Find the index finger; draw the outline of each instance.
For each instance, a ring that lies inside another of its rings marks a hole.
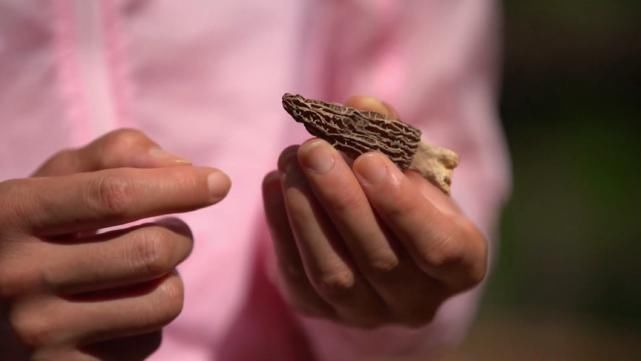
[[[38,234],[53,235],[92,230],[126,223],[144,218],[166,214],[193,210],[216,203],[225,197],[230,187],[230,180],[224,173],[216,169],[185,166],[163,168],[145,169],[120,168],[58,177],[46,177],[17,180],[0,183],[0,199],[6,200],[0,212],[0,219],[9,220],[9,227]]]

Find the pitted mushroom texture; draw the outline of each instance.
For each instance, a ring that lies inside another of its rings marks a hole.
[[[361,111],[354,108],[315,100],[306,99],[298,95],[284,94],[283,99],[283,106],[296,121],[304,124],[308,132],[331,143],[336,148],[354,156],[374,150],[378,150],[386,155],[403,170],[409,167],[416,152],[421,138],[421,131],[405,123],[389,119],[377,112]]]
[[[410,168],[417,170],[427,179],[449,195],[452,171],[458,163],[458,156],[450,150],[421,142],[421,131],[414,127],[399,120],[390,119],[377,112],[363,111],[351,107],[315,100],[307,99],[299,95],[285,94],[282,99],[283,107],[296,121],[302,123],[309,133],[328,142],[338,149],[354,157],[370,151],[378,151],[386,155],[402,170]]]

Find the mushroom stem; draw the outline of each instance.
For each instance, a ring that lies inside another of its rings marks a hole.
[[[451,150],[423,142],[420,142],[409,168],[417,171],[425,178],[439,188],[445,193],[449,195],[452,177],[452,172],[459,162],[459,158],[457,154]]]

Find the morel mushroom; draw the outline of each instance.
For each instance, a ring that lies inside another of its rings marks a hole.
[[[296,121],[302,123],[310,134],[325,140],[338,149],[353,157],[371,151],[378,151],[386,155],[402,170],[413,169],[442,190],[446,194],[450,193],[452,172],[458,163],[458,154],[448,149],[432,145],[421,141],[421,131],[414,127],[399,120],[388,118],[382,114],[370,111],[364,111],[343,105],[304,98],[299,95],[285,94],[282,99],[283,107]]]

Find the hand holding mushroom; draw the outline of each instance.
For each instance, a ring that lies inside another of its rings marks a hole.
[[[355,97],[348,101],[350,115],[346,119],[344,107],[320,102],[314,103],[303,115],[310,119],[335,113],[337,122],[318,121],[314,124],[304,123],[307,129],[316,135],[341,133],[335,125],[356,127],[373,133],[383,133],[389,153],[360,151],[362,143],[350,142],[349,138],[336,136],[334,146],[323,139],[312,139],[299,146],[289,147],[281,153],[277,170],[268,174],[263,181],[264,205],[279,265],[279,280],[289,302],[302,313],[358,327],[373,327],[390,324],[420,326],[430,322],[441,304],[451,296],[475,286],[485,277],[487,258],[487,242],[475,226],[465,217],[448,196],[451,171],[458,161],[454,153],[437,147],[420,145],[420,132],[415,145],[396,142],[393,134],[400,134],[406,139],[416,139],[413,128],[389,119],[396,118],[395,112],[383,103],[367,97]],[[429,150],[438,169],[426,165],[418,173],[412,170],[417,152]],[[336,148],[357,156],[352,165],[348,164]],[[372,118],[388,121],[382,126],[366,122]],[[291,113],[305,108],[287,109]]]

